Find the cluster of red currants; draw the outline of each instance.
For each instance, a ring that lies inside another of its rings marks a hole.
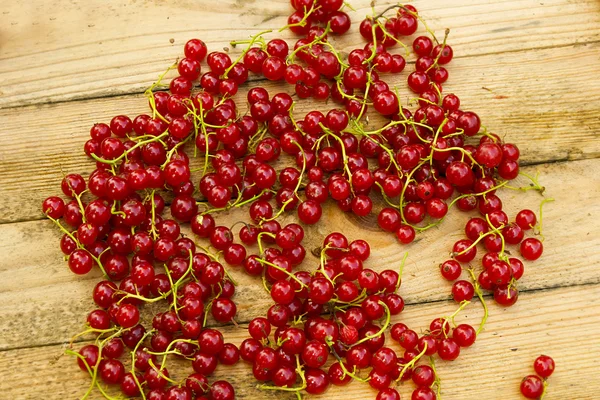
[[[507,306],[517,301],[516,281],[523,275],[523,262],[505,254],[505,244],[520,244],[522,258],[535,261],[542,253],[541,240],[524,237],[524,232],[536,226],[537,217],[531,210],[521,210],[511,224],[495,191],[519,175],[519,149],[483,128],[476,113],[461,110],[458,96],[442,93],[453,48],[433,35],[414,38],[415,70],[407,76],[408,86],[418,96],[414,113],[401,106],[397,92],[382,79],[383,74],[403,72],[406,58],[390,52],[395,45],[405,46],[400,39],[415,33],[422,19],[413,6],[393,6],[362,21],[359,32],[369,42],[343,59],[327,35],[345,33],[351,26],[341,0],[291,0],[296,11],[289,18],[287,28],[302,36],[291,49],[283,39],[264,40],[265,31],[231,46],[248,45],[235,61],[226,52],[210,52],[200,39],[188,40],[168,92],[157,90],[164,75],[146,92],[152,113],[133,118],[121,115],[92,127],[83,151],[97,163],[87,182],[80,174],[65,175],[61,189],[70,202],[52,196],[43,202],[43,211],[64,232],[60,245],[74,274],[87,274],[97,265],[106,278],[95,286],[92,296],[98,308],[88,315],[85,334],[96,333],[96,342],[71,353],[93,380],[87,394],[96,387],[108,398],[100,382],[120,385],[123,394],[153,400],[234,399],[234,388],[226,381],[208,382],[218,364],[231,365],[242,359],[252,364],[253,374],[263,389],[322,394],[330,384],[343,385],[353,380],[366,382],[378,391],[377,400],[400,399],[391,383],[410,379],[416,384],[412,400],[431,400],[440,394],[434,365],[416,364],[427,355],[455,361],[462,348],[472,346],[487,317],[487,311],[478,331],[468,324],[454,325],[454,316],[470,303],[475,294],[484,302],[481,289],[492,290],[497,303]],[[277,219],[285,212],[296,211],[300,223],[312,226],[322,218],[322,206],[330,197],[342,211],[363,217],[373,213],[377,196],[387,205],[376,213],[379,226],[409,245],[418,233],[439,224],[454,204],[463,212],[478,209],[482,217],[468,220],[465,230],[467,238],[454,243],[451,259],[440,265],[443,277],[454,282],[451,293],[460,306],[453,316],[435,319],[422,336],[402,323],[392,324],[390,335],[404,350],[402,357],[384,343],[391,317],[403,311],[405,301],[397,294],[402,274],[392,270],[377,272],[363,266],[371,251],[366,240],[349,241],[341,232],[330,233],[323,241],[318,269],[293,271],[305,261],[304,227],[294,222],[282,227]],[[253,318],[248,327],[250,337],[238,347],[225,341],[220,331],[206,326],[209,314],[218,323],[232,323],[236,315],[235,286],[223,263],[259,277],[274,303],[263,317]],[[314,110],[296,119],[293,96],[283,91],[272,96],[260,85],[247,91],[248,111],[245,115],[233,98],[252,72],[292,85],[298,98],[331,99],[339,106],[324,113]],[[233,227],[217,225],[214,214],[247,206],[251,222],[242,224],[236,243]],[[190,360],[194,372],[181,381],[171,378],[166,365],[170,355]],[[462,264],[474,260],[480,241],[487,249],[478,278],[470,268],[472,281],[460,280]],[[148,327],[140,316],[141,305],[161,302],[169,307],[156,313]],[[386,120],[381,128],[368,131],[367,108],[371,107]],[[189,224],[196,239],[210,244],[211,251],[182,233],[182,224]],[[129,373],[119,359],[128,347],[132,364]],[[277,171],[274,165],[285,160],[293,163]],[[332,355],[335,360],[326,373],[323,368]],[[204,60],[209,70],[201,74]],[[258,254],[247,252],[256,245]],[[479,134],[481,140],[466,142]]]
[[[529,375],[523,379],[520,386],[520,390],[523,396],[529,399],[540,399],[544,397],[546,390],[546,379],[551,376],[555,368],[555,362],[550,356],[542,355],[537,357],[533,364],[536,375]]]

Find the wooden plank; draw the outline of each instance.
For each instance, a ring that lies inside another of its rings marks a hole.
[[[8,322],[0,326],[0,350],[26,346],[36,346],[63,342],[82,329],[86,314],[94,308],[90,293],[101,275],[97,273],[82,278],[74,275],[69,271],[58,247],[60,234],[50,221],[33,221],[24,223],[0,225],[0,237],[5,238],[0,244],[0,282],[4,282],[0,295],[0,313]],[[546,188],[547,196],[553,197],[557,202],[547,204],[544,209],[545,253],[540,261],[526,264],[526,273],[518,285],[521,290],[534,290],[552,287],[600,283],[600,255],[597,250],[600,246],[600,239],[590,221],[591,215],[600,215],[600,204],[596,201],[600,186],[600,159],[575,162],[550,164],[526,169],[530,174],[539,168],[542,183]],[[352,240],[360,238],[367,239],[372,247],[372,256],[365,265],[376,270],[398,269],[405,251],[409,252],[401,294],[407,303],[419,303],[448,299],[451,285],[443,280],[436,267],[447,258],[452,245],[457,240],[463,238],[463,228],[468,216],[455,212],[437,228],[432,229],[419,236],[416,242],[408,246],[399,245],[394,236],[378,229],[375,216],[359,219],[340,212],[335,205],[328,204],[320,223],[306,228],[305,245],[308,251],[321,245],[323,238],[332,231],[341,230]],[[247,276],[243,271],[230,267],[230,271],[238,283],[236,299],[239,308],[236,320],[242,323],[265,312],[272,302],[256,278]],[[518,210],[527,207],[536,210],[542,198],[539,194],[531,191],[525,193],[503,190],[500,195],[504,202],[504,208],[512,219]],[[248,220],[246,210],[237,210],[217,217],[218,223],[228,226],[239,220]],[[313,270],[318,263],[318,259],[309,253],[301,269]],[[294,221],[296,215],[285,215],[279,220],[283,224]],[[518,248],[508,248],[513,254],[518,254]],[[462,276],[468,280],[466,271]]]
[[[552,356],[556,362],[556,371],[549,381],[547,399],[593,399],[600,386],[596,370],[596,354],[592,349],[600,347],[600,320],[599,285],[592,285],[523,293],[515,307],[506,309],[490,304],[491,317],[486,328],[472,348],[463,350],[459,359],[453,362],[438,362],[437,368],[442,380],[443,399],[483,398],[493,400],[520,398],[518,390],[520,379],[533,372],[532,362],[541,353]],[[6,398],[33,399],[43,393],[45,398],[79,398],[89,385],[89,377],[79,370],[72,358],[63,355],[64,345],[0,351],[0,389]],[[296,397],[282,394],[270,395],[257,389],[248,365],[242,362],[233,367],[218,367],[213,380],[226,378],[234,385],[238,399],[267,398],[291,399]],[[432,304],[408,306],[402,314],[394,318],[392,322],[401,321],[418,331],[427,327],[432,319],[452,313],[456,307],[452,301]],[[329,398],[363,399],[375,397],[376,392],[366,384],[355,382],[346,387],[331,387],[325,395]],[[474,303],[458,316],[456,322],[478,324],[482,314],[480,304]],[[238,344],[247,336],[245,329],[229,327],[223,330],[227,341]],[[191,372],[190,363],[169,362],[171,375],[181,379]],[[409,382],[398,387],[402,398],[409,398],[414,386]],[[398,352],[399,346],[390,344]],[[96,393],[93,399],[102,398]]]
[[[212,50],[219,50],[231,40],[242,39],[261,30],[281,28],[292,10],[287,0],[273,0],[257,2],[243,2],[232,0],[217,3],[208,1],[197,2],[189,1],[140,3],[134,0],[108,2],[100,0],[87,1],[85,6],[66,0],[50,3],[39,0],[23,5],[7,2],[0,7],[5,22],[0,63],[0,108],[128,93],[143,91],[161,69],[182,55],[182,45],[192,37],[199,37],[207,42]],[[445,1],[437,0],[418,4],[420,12],[441,37],[445,28],[452,29],[451,43],[458,57],[560,46],[597,41],[600,37],[600,7],[596,1],[549,0],[542,2],[535,0],[496,1],[492,0],[455,0],[450,8]],[[354,22],[353,32],[336,41],[336,46],[348,50],[362,44],[357,27],[364,16],[371,14],[370,0],[352,1],[357,12],[349,12]],[[387,2],[378,2],[377,10],[387,7]],[[277,34],[289,39],[294,38],[289,33]]]
[[[465,109],[477,110],[490,130],[517,144],[521,148],[522,162],[530,163],[598,157],[600,153],[600,142],[597,138],[600,131],[600,120],[596,117],[600,109],[600,81],[596,79],[600,45],[593,44],[584,51],[581,47],[567,47],[558,52],[554,50],[540,50],[523,53],[521,57],[504,54],[458,59],[452,69],[452,82],[445,91],[460,94]],[[0,110],[0,119],[4,122],[0,128],[0,197],[7,200],[0,205],[0,222],[19,221],[40,218],[39,204],[46,197],[60,192],[59,184],[64,172],[90,172],[94,165],[83,155],[82,146],[89,137],[89,129],[95,122],[109,122],[111,117],[120,112],[133,116],[146,111],[146,101],[140,95],[20,108],[18,112],[14,110]],[[316,106],[314,102],[298,102],[296,116],[301,119],[309,110],[319,107],[324,110],[336,106]],[[282,89],[280,84],[264,84],[273,95]],[[237,94],[239,107],[246,103],[241,94]],[[382,119],[373,119],[372,126],[380,126]],[[567,104],[570,106],[557,108],[557,104]],[[493,93],[483,90],[482,86],[491,89]],[[401,88],[405,84],[397,80]]]

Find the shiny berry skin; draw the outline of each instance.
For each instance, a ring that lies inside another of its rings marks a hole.
[[[456,242],[453,247],[453,256],[457,261],[466,263],[472,261],[475,257],[477,253],[477,247],[473,246],[473,241],[467,239],[463,239]]]
[[[460,324],[454,328],[452,333],[452,337],[460,347],[468,347],[472,345],[475,341],[477,336],[475,329],[471,325],[465,324]]]
[[[457,261],[453,260],[448,260],[441,264],[440,268],[442,276],[447,280],[452,281],[457,280],[460,276],[462,271],[462,267]]]
[[[235,391],[233,387],[229,382],[225,381],[217,381],[212,383],[210,387],[210,395],[212,400],[235,400]]]
[[[448,361],[452,361],[456,359],[460,354],[460,347],[454,339],[449,338],[445,338],[440,341],[438,347],[438,354],[441,359]]]
[[[494,300],[499,304],[506,307],[510,307],[516,303],[518,299],[518,290],[514,287],[505,285],[494,288]]]
[[[430,388],[428,387],[419,387],[413,391],[411,396],[411,400],[435,400],[436,398],[435,392]]]
[[[531,229],[536,225],[537,221],[536,215],[533,211],[526,209],[520,211],[516,216],[515,221],[518,226],[523,230],[527,230]]]
[[[381,114],[386,116],[394,114],[398,112],[399,108],[399,102],[396,94],[391,91],[385,91],[377,94],[373,100],[373,105],[376,110]]]
[[[91,255],[87,250],[79,249],[72,252],[69,257],[68,261],[68,265],[72,272],[78,275],[82,275],[86,274],[91,271],[94,264],[94,261]]]
[[[554,371],[555,367],[555,363],[553,359],[549,356],[541,355],[535,359],[533,366],[536,373],[538,375],[542,378],[545,379],[552,375]]]
[[[321,394],[325,392],[329,385],[329,379],[326,373],[320,369],[308,368],[305,373],[306,381],[306,392],[310,394]]]
[[[201,40],[197,39],[192,39],[185,43],[184,49],[184,53],[186,57],[197,61],[202,61],[206,57],[207,51],[207,47],[205,43]]]
[[[101,361],[99,367],[98,365],[100,378],[106,383],[109,384],[119,384],[123,381],[125,374],[125,368],[121,362],[117,360],[110,359]]]
[[[521,242],[520,249],[521,254],[525,259],[533,261],[538,259],[542,255],[543,251],[543,245],[541,241],[535,238],[527,238]]]
[[[454,283],[452,287],[452,295],[455,301],[459,303],[463,301],[470,301],[473,297],[475,293],[473,285],[468,281],[463,280],[459,280]]]
[[[301,354],[302,359],[307,366],[313,368],[320,368],[326,363],[328,354],[328,349],[326,345],[316,340],[307,342]]]
[[[430,387],[434,383],[435,379],[435,374],[433,370],[430,366],[426,365],[420,365],[414,369],[411,376],[414,383],[419,387]]]
[[[520,385],[520,389],[521,393],[525,398],[532,399],[539,399],[542,395],[544,391],[544,384],[541,378],[535,375],[529,375],[523,379]]]

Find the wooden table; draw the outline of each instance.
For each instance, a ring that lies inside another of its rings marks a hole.
[[[41,214],[40,205],[43,198],[58,193],[62,172],[89,172],[93,167],[81,150],[93,122],[108,122],[112,115],[147,112],[143,91],[182,53],[182,46],[188,38],[201,37],[214,51],[258,31],[283,26],[291,8],[285,0],[248,1],[134,0],[45,1],[3,2],[0,6],[0,187],[0,395],[4,399],[74,399],[82,395],[90,381],[63,352],[71,336],[82,329],[86,315],[93,307],[90,292],[100,274],[77,277],[70,273],[58,248],[59,232]],[[524,172],[539,172],[546,196],[556,199],[544,208],[545,253],[539,262],[527,263],[518,304],[507,310],[490,303],[490,319],[475,346],[463,352],[458,362],[438,363],[444,399],[517,399],[520,379],[532,371],[532,361],[542,352],[555,358],[558,370],[550,379],[547,399],[592,399],[600,389],[598,358],[600,347],[600,234],[596,219],[600,214],[600,78],[600,3],[596,0],[431,0],[416,2],[421,13],[440,36],[446,27],[451,29],[450,42],[457,55],[449,67],[451,78],[444,91],[458,93],[465,108],[479,112],[486,127],[520,146]],[[351,239],[368,238],[375,254],[367,265],[375,269],[397,268],[405,250],[409,252],[401,293],[408,306],[396,319],[422,331],[433,318],[450,314],[457,306],[449,297],[449,284],[443,282],[436,266],[447,257],[447,248],[460,236],[466,216],[454,214],[440,226],[422,235],[416,243],[404,247],[377,229],[374,217],[358,220],[326,207],[324,220],[308,231],[308,247],[316,247],[326,233],[341,228]],[[239,324],[265,312],[270,301],[255,281],[234,270],[239,283],[237,294]],[[257,391],[248,366],[242,363],[232,368],[218,367],[217,377],[228,377],[235,384],[238,398],[267,398],[266,393]],[[520,193],[504,190],[501,194],[510,215],[523,207],[538,208],[542,197],[534,191]],[[374,398],[376,393],[364,384],[354,383],[346,388],[331,388],[327,397],[353,399]],[[480,303],[474,302],[456,320],[477,323],[482,314]],[[353,1],[354,32],[361,18],[370,13],[368,0]],[[362,42],[357,32],[336,40],[336,45],[348,51]],[[226,339],[239,344],[246,334],[243,328],[225,327]],[[399,387],[404,400],[410,397],[411,384]],[[240,212],[222,217],[225,224],[241,218]],[[262,81],[251,84],[267,86],[273,94],[278,86]],[[299,116],[310,107],[306,102],[299,105]],[[396,81],[404,86],[405,73]]]

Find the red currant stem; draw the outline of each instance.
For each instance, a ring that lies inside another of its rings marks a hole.
[[[476,277],[472,268],[469,268],[468,271],[474,283],[474,290],[480,301],[483,307],[484,311],[484,315],[481,322],[479,327],[476,332],[477,336],[482,332],[487,321],[489,315],[488,308],[482,293],[481,288]]]
[[[265,222],[270,222],[268,221],[276,220],[285,210],[287,205],[294,201],[294,200],[293,196],[292,198],[285,200],[282,204],[279,210],[270,218],[266,219],[262,219],[261,224],[261,225]],[[294,191],[294,196],[296,196],[296,191]]]
[[[279,266],[264,259],[260,258],[256,260],[262,264],[263,264],[267,265],[276,269],[282,272],[283,272],[298,283],[302,288],[304,288],[308,289],[308,286],[293,274],[286,270],[286,269]]]
[[[409,47],[390,33],[387,30],[384,26],[379,20],[375,20],[377,25],[379,26],[384,35],[403,47],[405,51],[406,56],[410,55]]]
[[[370,135],[375,134],[379,134],[386,129],[398,125],[402,125],[418,126],[433,132],[433,129],[429,126],[425,124],[414,121],[406,118],[403,113],[398,113],[405,119],[397,121],[392,121],[381,128],[377,130],[373,131],[358,131],[362,134]],[[429,143],[429,141],[419,136],[417,131],[415,132],[420,140],[425,143]]]
[[[338,91],[343,98],[348,99],[355,100],[359,102],[361,102],[364,100],[354,95],[349,95],[344,92],[341,87],[342,81],[342,79],[337,79],[336,82],[336,84]]]
[[[368,382],[369,378],[365,379],[356,376],[356,366],[353,367],[353,372],[351,373],[349,372],[344,364],[343,359],[338,355],[333,346],[335,344],[328,338],[326,338],[325,341],[328,347],[329,347],[332,354],[336,359],[340,365],[340,367],[344,373],[344,374],[341,379],[344,379],[346,375],[347,375],[356,380],[364,383]]]
[[[275,239],[276,235],[269,232],[260,232],[257,236],[257,243],[259,250],[259,254],[262,256],[264,252],[264,249],[262,245],[262,241],[261,240],[263,236],[268,236],[274,239]]]
[[[114,165],[126,157],[129,153],[137,148],[156,141],[168,136],[170,134],[167,132],[165,132],[148,140],[138,142],[133,146],[127,150],[122,154],[114,159],[110,160],[107,160],[99,157],[93,153],[91,153],[92,158],[97,161],[106,164]]]
[[[107,394],[104,391],[98,383],[95,374],[92,369],[87,362],[84,356],[72,350],[68,349],[65,350],[65,354],[76,357],[82,361],[87,370],[87,371],[93,380],[91,388],[86,392],[82,398],[83,399],[87,398],[93,389],[93,387],[97,385],[104,398],[109,399],[115,399],[113,400],[121,399],[121,397],[115,398],[111,397]],[[96,366],[93,367],[96,368]]]
[[[494,231],[489,231],[485,233],[481,233],[479,236],[471,245],[459,252],[453,252],[452,255],[455,256],[464,254],[469,251],[473,248],[482,240],[486,237],[497,233]],[[503,229],[504,226],[499,227]]]
[[[204,164],[202,176],[206,175],[208,167],[209,153],[209,144],[208,133],[206,129],[206,126],[204,122],[204,113],[203,106],[201,101],[199,101],[199,114],[194,113],[195,118],[193,119],[196,125],[196,119],[199,120],[201,129],[205,139],[205,143]],[[195,112],[195,106],[194,109]],[[194,107],[193,103],[192,104]]]
[[[394,292],[397,292],[400,287],[402,278],[403,271],[405,264],[405,262],[408,256],[408,252],[407,251],[404,255],[399,268],[399,272],[397,281]]]
[[[300,188],[300,187],[302,183],[302,179],[305,173],[306,169],[306,163],[307,165],[306,159],[306,155],[303,148],[302,147],[298,142],[294,141],[293,143],[299,150],[302,154],[303,158],[303,161],[301,169],[300,176],[298,180],[298,182],[294,190],[294,194],[296,194]]]
[[[450,29],[446,28],[444,38],[442,43],[441,48],[438,54],[434,60],[434,62],[426,71],[425,69],[425,73],[427,73],[433,68],[438,66],[438,62],[446,46],[447,39],[449,35],[450,31]],[[437,89],[437,85],[434,85],[436,88]]]
[[[399,201],[399,209],[402,221],[407,225],[414,227],[406,221],[403,210],[404,201],[404,197],[407,186],[408,186],[412,179],[413,174],[423,165],[428,161],[428,159],[424,159],[414,168],[410,171],[406,178],[406,182],[403,186],[400,196]]]
[[[341,67],[340,69],[340,73],[335,77],[332,79],[338,79],[342,77],[344,70],[344,69],[349,67],[349,65],[343,62],[342,58],[334,46],[330,43],[326,41],[320,43],[328,47],[329,47],[331,53],[335,56],[339,63]]]
[[[77,238],[62,225],[59,220],[53,218],[47,214],[46,213],[46,217],[52,221],[58,226],[60,230],[70,238],[76,243],[78,248],[84,248],[84,246],[80,244],[80,243]]]
[[[267,293],[268,294],[270,295],[271,292],[269,288],[268,287],[266,278],[265,273],[266,275],[266,271],[264,268],[261,275],[261,279],[263,287]]]
[[[268,131],[268,127],[266,124],[262,125],[259,131],[249,140],[248,147],[250,151],[250,152],[254,153],[259,142],[264,138]]]
[[[304,318],[307,314],[308,313],[304,313],[298,316],[293,318],[292,324],[293,326],[298,325],[304,323]]]
[[[375,20],[380,18],[383,16],[389,11],[396,8],[404,8],[399,4],[395,4],[390,6],[389,6],[377,15],[373,17]],[[375,14],[374,12],[374,8],[373,9],[373,14]],[[374,4],[373,2],[372,5],[374,7]]]
[[[441,399],[441,380],[437,372],[435,365],[435,360],[433,356],[430,356],[430,365],[434,373],[435,379],[433,385],[437,386],[436,387],[436,392],[437,396],[436,397],[437,399]]]
[[[376,55],[377,44],[377,40],[375,32],[376,30],[376,25],[372,23],[371,32],[373,40],[373,45],[371,54],[368,58],[363,61],[363,64],[368,64],[372,62]]]
[[[253,36],[251,36],[251,38],[247,47],[231,65],[225,71],[223,75],[223,79],[227,79],[228,75],[232,68],[242,60],[244,56],[250,49],[255,42],[260,38],[262,38],[262,35],[272,32],[273,31],[269,29],[261,32]],[[229,43],[234,47],[239,42],[233,42],[233,41]]]
[[[151,368],[155,370],[159,377],[160,377],[177,386],[178,382],[173,380],[169,377],[165,375],[162,371],[164,367],[162,364],[160,369],[156,366],[152,360],[153,359],[149,359],[148,362]]]
[[[352,5],[346,2],[343,2],[343,6],[341,7],[346,7],[350,9],[352,11],[356,12],[356,9],[353,8]]]
[[[102,358],[102,350],[106,342],[107,342],[113,338],[118,336],[122,334],[123,329],[118,329],[114,334],[104,339],[102,342],[98,343],[98,357],[96,363],[92,369],[93,370],[92,377],[92,382],[88,390],[84,395],[81,400],[85,400],[91,393],[94,387],[97,386],[106,399],[111,399],[104,392],[97,380],[98,367]],[[87,361],[85,364],[87,365]]]
[[[539,398],[539,400],[542,400],[545,396],[547,393],[547,389],[548,383],[546,379],[543,379],[543,391]]]
[[[493,233],[495,233],[500,237],[501,241],[501,249],[497,256],[501,259],[508,262],[508,258],[505,254],[505,240],[500,229],[504,228],[504,224],[499,227],[495,227],[491,222],[489,218],[489,214],[486,214],[485,217],[488,224]]]
[[[449,205],[449,209],[460,200],[467,197],[472,196],[482,196],[485,200],[485,194],[489,193],[498,189],[504,186],[509,182],[505,181],[483,192],[479,193],[467,193],[459,196],[454,199]]]
[[[540,235],[541,237],[541,241],[543,242],[545,238],[542,232],[543,214],[543,207],[545,203],[552,202],[556,200],[552,198],[546,198],[541,202],[540,207],[539,216],[539,220],[537,226],[536,225],[537,230],[536,234]]]
[[[100,253],[97,257],[90,253],[90,255],[94,260],[102,272],[103,274],[103,276],[108,276],[105,270],[101,261],[101,259],[102,255],[108,251],[110,251],[110,247],[108,247]]]
[[[310,9],[306,13],[306,7],[305,9],[305,13],[302,19],[298,22],[293,24],[289,24],[281,28],[278,32],[281,32],[292,27],[303,27],[307,24],[308,19],[313,12],[320,8],[320,6],[315,7],[315,3],[314,1]]]
[[[396,204],[392,203],[392,202],[389,197],[385,194],[383,187],[380,183],[376,181],[374,184],[379,187],[382,196],[385,202],[391,207],[398,209],[400,207]]]
[[[303,136],[306,136],[306,133],[300,129],[300,128],[297,124],[295,119],[293,115],[293,112],[296,102],[292,102],[292,104],[288,112],[289,116],[296,131],[300,132]]]
[[[312,48],[313,45],[322,43],[322,44],[326,43],[322,41],[327,35],[330,30],[330,22],[328,22],[325,28],[323,33],[317,37],[316,37],[310,42],[300,46],[294,49],[286,58],[286,64],[294,63],[296,54],[302,50],[306,48]]]
[[[371,335],[366,336],[352,345],[352,347],[365,342],[371,339],[381,336],[385,331],[389,325],[390,323],[391,317],[391,313],[388,306],[387,307],[386,303],[380,300],[378,303],[383,307],[384,307],[386,313],[386,317],[385,321],[383,325],[378,332]]]
[[[112,215],[122,215],[123,217],[127,217],[126,216],[125,212],[117,210],[118,202],[119,201],[114,201],[111,207],[111,209],[110,211]]]
[[[138,294],[134,294],[127,292],[119,290],[117,290],[116,293],[122,294],[125,296],[116,302],[120,305],[123,300],[131,298],[132,299],[136,299],[150,304],[153,303],[166,299],[171,292],[171,290],[161,294],[160,296],[152,298],[147,298]]]
[[[542,196],[545,190],[545,187],[540,185],[539,180],[539,170],[534,177],[524,172],[520,172],[519,175],[522,175],[529,179],[532,183],[530,186],[522,187],[518,187],[508,186],[507,184],[507,188],[514,190],[528,191],[529,190],[538,190]]]
[[[156,212],[155,207],[155,203],[154,198],[155,190],[152,190],[151,195],[150,193],[151,211],[151,226],[150,233],[155,241],[158,237],[158,232],[156,231],[155,222]]]
[[[151,85],[145,92],[145,96],[148,98],[151,108],[153,111],[153,119],[157,116],[166,123],[170,123],[162,114],[158,112],[155,101],[153,93],[154,89],[161,84],[162,80],[166,75],[169,71],[177,67],[178,63],[176,62],[169,67],[166,71],[159,76],[158,80]]]
[[[78,194],[75,194],[74,196],[76,200],[82,215],[82,220],[84,224],[86,221],[85,213],[85,209],[81,200],[81,196],[89,190],[87,189]]]
[[[224,268],[224,271],[225,275],[231,282],[234,286],[238,286],[238,284],[236,280],[234,279],[226,268]],[[220,286],[220,283],[219,284]]]
[[[445,149],[442,149],[432,148],[433,151],[440,152],[454,151],[452,150],[460,151],[463,155],[463,159],[465,155],[471,160],[474,165],[477,165],[483,172],[483,167],[478,163],[477,162],[469,152],[460,147],[449,147]]]
[[[196,244],[196,246],[202,250],[205,254],[213,260],[219,262],[219,258],[220,252],[217,252],[217,254],[214,254],[209,250],[210,249],[203,246]]]
[[[400,4],[399,7],[422,23],[426,30],[432,37],[437,44],[439,44],[439,42],[434,33],[428,26],[425,20],[418,15],[418,14],[407,8],[404,5]]]
[[[203,329],[206,325],[208,314],[208,313],[212,308],[214,301],[220,297],[222,293],[222,288],[219,284],[219,291],[211,300],[206,306],[205,308],[203,321],[202,325]]]
[[[91,327],[77,334],[72,337],[69,343],[69,347],[73,347],[72,346],[76,339],[82,336],[86,335],[90,333],[98,333],[100,334],[112,332],[113,332],[119,329],[116,327],[111,328],[107,329],[101,329],[91,328]]]
[[[165,267],[165,272],[167,276],[171,286],[171,291],[173,300],[172,301],[172,306],[178,318],[179,318],[178,310],[177,305],[177,291],[179,286],[190,273],[193,268],[193,254],[191,250],[188,250],[189,258],[189,262],[188,267],[184,274],[174,283],[173,283],[171,275],[169,269]]]
[[[448,118],[444,118],[444,119],[436,131],[433,139],[431,143],[431,149],[430,153],[428,157],[429,158],[430,166],[433,167],[433,156],[439,135],[441,131],[448,121]]]
[[[135,346],[131,352],[131,373],[135,383],[138,389],[143,400],[146,400],[146,398],[142,385],[139,381],[135,372],[136,353],[139,348],[143,343],[146,338],[155,332],[155,329],[152,329],[144,333],[144,334],[140,340]]]
[[[257,388],[263,390],[275,390],[291,392],[298,392],[298,393],[306,388],[307,384],[305,376],[304,371],[300,363],[299,355],[297,353],[296,358],[296,371],[300,377],[302,381],[302,385],[299,387],[283,387],[263,385],[258,385]]]
[[[322,140],[330,136],[336,139],[340,145],[344,167],[345,171],[348,176],[348,181],[351,185],[351,190],[354,195],[354,190],[352,186],[352,173],[349,168],[348,163],[348,158],[346,152],[344,143],[340,137],[332,132],[332,131],[323,125],[323,123],[319,123],[320,127],[322,128],[326,135],[323,135],[316,141],[314,146],[318,149]]]
[[[318,272],[321,273],[335,288],[335,283],[329,276],[325,271],[326,251],[331,247],[329,243],[325,246],[325,247],[321,249],[320,256],[320,264],[319,269],[314,273]]]
[[[165,166],[171,161],[171,159],[179,147],[181,147],[185,145],[188,141],[194,137],[194,136],[190,135],[189,136],[185,138],[185,139],[178,143],[171,149],[169,151],[167,154],[166,161],[159,167],[164,170]]]
[[[145,351],[149,354],[160,356],[164,356],[161,363],[161,370],[165,368],[167,356],[170,354],[178,355],[187,358],[187,357],[176,349],[175,350],[171,350],[174,345],[179,342],[192,344],[197,347],[199,347],[197,339],[195,342],[189,339],[175,339],[169,344],[164,352],[154,352],[149,350]]]
[[[355,298],[354,300],[350,301],[344,301],[340,300],[336,297],[333,298],[330,302],[334,304],[342,304],[342,306],[337,306],[335,307],[341,309],[344,307],[360,306],[363,300],[367,297],[367,293],[366,289],[363,289],[360,294],[360,295]],[[336,278],[344,274],[339,274],[341,275],[336,276],[334,280],[335,280]]]
[[[407,370],[413,367],[423,356],[427,350],[427,343],[424,343],[423,350],[409,362],[405,364],[399,375],[398,379],[396,380],[397,382],[401,380]]]
[[[445,320],[442,324],[442,329],[441,329],[445,337],[447,337],[446,330],[446,326],[451,322],[453,327],[457,326],[456,325],[455,321],[455,317],[467,306],[471,303],[467,300],[463,300],[458,308],[454,313],[449,316],[442,318]]]
[[[371,76],[372,76],[371,70],[372,72],[372,66],[371,68],[367,73],[367,81],[364,94],[363,101],[361,107],[361,109],[358,115],[355,120],[360,121],[366,109],[366,102],[369,94],[369,90],[372,82]]]

